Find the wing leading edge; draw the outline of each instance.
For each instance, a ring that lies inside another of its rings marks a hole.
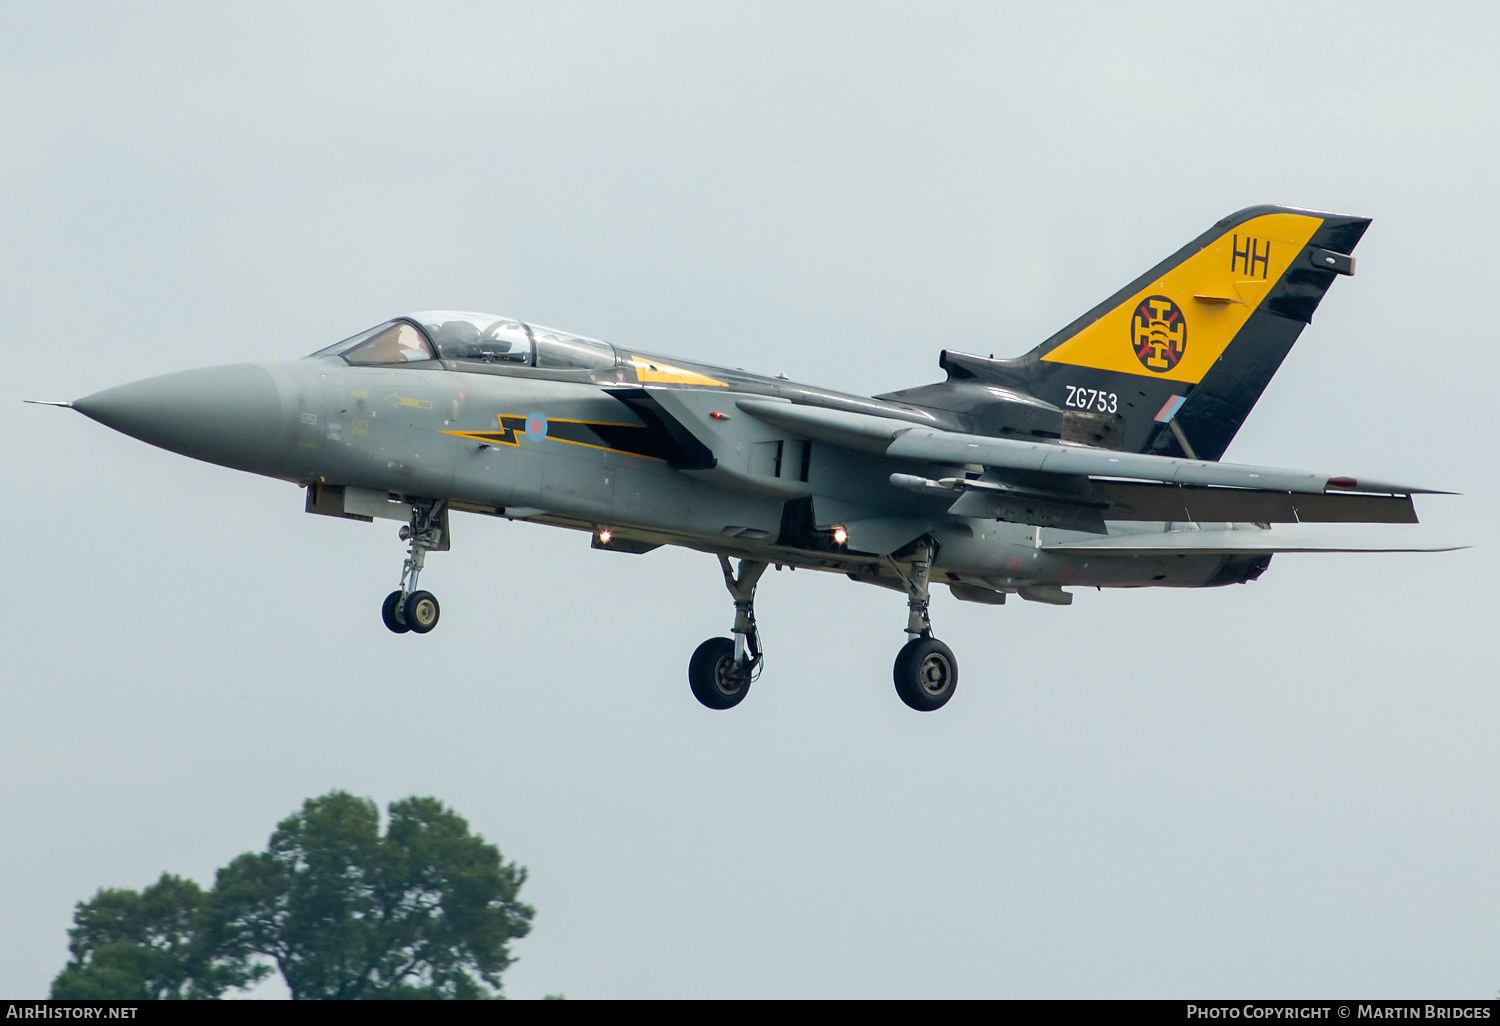
[[[1239,521],[1263,523],[1417,523],[1411,496],[1435,490],[1362,478],[1099,449],[1055,443],[1024,441],[936,430],[882,417],[761,399],[741,399],[736,406],[760,420],[835,445],[913,462],[946,465],[978,464],[986,469],[981,476],[927,478],[910,474],[892,474],[892,485],[935,496],[950,495],[953,513],[1105,534],[1104,521]]]

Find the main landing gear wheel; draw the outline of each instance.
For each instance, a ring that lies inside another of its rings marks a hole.
[[[911,637],[895,659],[893,675],[896,691],[905,704],[916,711],[934,711],[946,704],[952,696],[957,684],[957,661],[951,649],[933,637],[929,609],[930,573],[936,550],[931,537],[924,537],[914,544],[907,559],[911,572],[905,573],[891,556],[886,556],[885,561],[901,581],[908,595],[908,622],[906,630]]]
[[[426,591],[416,591],[407,596],[403,605],[403,616],[406,626],[415,633],[422,634],[429,632],[437,625],[440,614],[440,607],[434,595]]]
[[[735,619],[732,638],[713,638],[703,642],[695,651],[689,663],[689,682],[694,696],[706,707],[717,710],[729,709],[742,701],[762,666],[763,655],[754,616],[753,605],[756,586],[767,567],[767,563],[741,558],[737,573],[728,558],[720,553],[718,558],[726,587],[734,601]]]
[[[711,709],[720,710],[731,708],[743,700],[749,689],[751,677],[747,667],[735,658],[735,642],[728,638],[718,637],[706,640],[696,649],[691,658],[688,672],[690,687],[695,697],[705,706]]]
[[[905,704],[916,711],[933,711],[942,707],[951,698],[956,687],[958,672],[956,658],[948,646],[932,637],[915,637],[902,648],[895,661],[893,674],[896,691]]]
[[[412,628],[401,617],[402,613],[400,608],[405,597],[403,591],[397,590],[389,594],[383,602],[381,611],[383,621],[386,627],[394,633],[400,634],[408,632]]]

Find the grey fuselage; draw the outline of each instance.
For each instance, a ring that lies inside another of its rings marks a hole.
[[[755,397],[892,418],[955,431],[970,427],[962,413],[847,395],[739,371],[617,350],[613,366],[561,369],[436,359],[389,365],[354,366],[338,355],[182,372],[101,392],[74,404],[80,411],[118,430],[188,456],[308,486],[308,511],[355,515],[313,500],[313,494],[378,493],[392,500],[443,501],[453,510],[519,518],[593,532],[595,547],[638,553],[665,543],[774,564],[842,572],[857,580],[901,589],[891,558],[922,534],[936,541],[932,580],[950,584],[961,598],[998,602],[1005,593],[1065,603],[1061,586],[1194,587],[1254,579],[1267,558],[1217,554],[1147,555],[1050,553],[1041,546],[1084,536],[1072,532],[950,514],[951,498],[924,496],[891,485],[891,474],[963,475],[973,467],[936,468],[802,438],[740,411],[735,400]],[[1163,532],[1169,524],[1110,523],[1110,533]],[[833,532],[852,524],[843,544]]]

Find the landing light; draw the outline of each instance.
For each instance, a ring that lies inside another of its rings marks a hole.
[[[847,541],[848,536],[847,531],[842,525],[836,525],[833,530],[833,539],[837,545],[844,545]]]
[[[598,531],[598,539],[601,545],[608,545],[612,537],[611,529],[605,528]]]

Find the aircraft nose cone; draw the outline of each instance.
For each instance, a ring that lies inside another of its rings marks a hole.
[[[274,471],[278,458],[287,446],[291,426],[277,385],[265,368],[251,363],[178,372],[108,389],[73,402],[74,408],[104,425],[141,440],[184,455],[233,468],[265,473]]]

